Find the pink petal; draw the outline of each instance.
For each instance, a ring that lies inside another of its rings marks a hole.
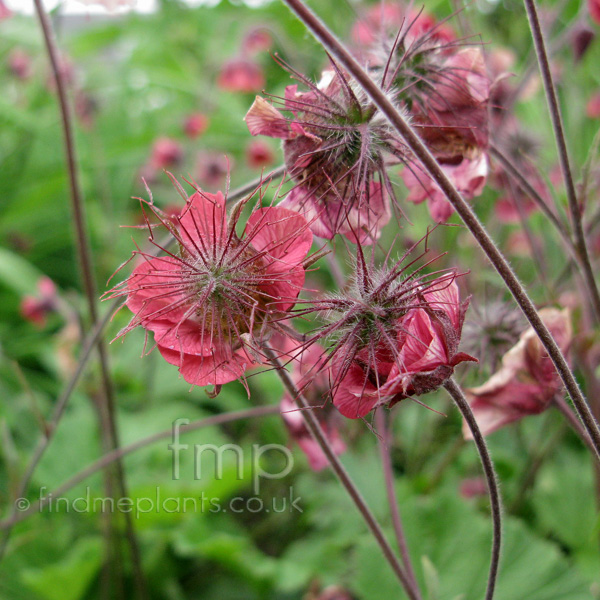
[[[196,256],[211,256],[218,248],[222,248],[226,240],[227,223],[226,221],[225,200],[221,192],[214,194],[197,192],[188,199],[187,204],[179,218],[179,232],[188,252]]]
[[[245,121],[252,136],[265,135],[271,137],[286,139],[290,138],[290,131],[286,120],[282,114],[269,103],[258,95],[245,117]]]
[[[240,350],[232,354],[228,350],[216,349],[214,354],[210,356],[199,356],[188,354],[181,355],[179,351],[166,348],[159,345],[158,349],[167,362],[177,366],[185,381],[193,385],[201,386],[212,385],[221,385],[235,380],[241,377],[247,369],[255,365],[245,352]]]
[[[171,322],[178,322],[186,312],[188,303],[186,298],[189,294],[182,282],[185,265],[180,261],[174,258],[166,256],[142,261],[134,270],[127,282],[127,286],[129,291],[126,305],[146,327],[152,320],[165,320]]]

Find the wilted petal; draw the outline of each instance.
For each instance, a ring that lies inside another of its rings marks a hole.
[[[268,102],[258,95],[244,119],[252,136],[261,135],[265,135],[271,137],[286,139],[290,138],[290,130],[287,122],[283,115]]]

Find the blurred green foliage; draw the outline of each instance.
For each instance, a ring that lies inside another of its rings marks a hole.
[[[243,36],[254,28],[267,30],[274,41],[271,51],[311,78],[317,79],[327,57],[282,4],[275,1],[255,10],[226,0],[211,8],[188,8],[177,2],[162,1],[157,14],[110,19],[68,20],[57,11],[52,15],[61,46],[74,68],[73,94],[85,93],[95,107],[89,123],[76,120],[77,151],[99,290],[135,246],[146,244],[147,232],[118,227],[143,223],[137,196],[148,197],[140,178],[155,139],[167,136],[181,143],[184,161],[171,168],[178,177],[198,178],[198,153],[230,157],[232,189],[261,174],[247,165],[245,153],[251,138],[243,119],[254,95],[221,91],[215,83],[223,62],[240,54]],[[57,99],[48,87],[49,73],[38,25],[33,18],[17,16],[0,24],[0,394],[0,502],[7,515],[20,477],[40,434],[40,415],[48,417],[72,370],[79,346],[65,331],[63,316],[54,315],[42,329],[22,319],[19,306],[24,295],[34,294],[41,274],[55,281],[65,304],[85,316],[73,238]],[[260,492],[263,499],[286,497],[290,489],[301,498],[302,511],[242,513],[165,512],[140,514],[135,523],[152,598],[170,600],[301,599],[312,583],[344,586],[360,599],[403,598],[392,575],[347,497],[329,472],[313,474],[295,446],[296,467],[285,479],[268,482]],[[577,600],[600,596],[597,492],[590,459],[555,414],[545,414],[494,434],[489,441],[502,482],[507,520],[497,600]],[[460,421],[441,392],[425,399],[447,418],[406,401],[396,409],[393,456],[400,505],[416,570],[428,600],[478,600],[484,595],[491,531],[485,498],[464,499],[458,492],[462,481],[479,475],[478,459],[471,445],[460,445]],[[16,527],[0,571],[0,600],[85,600],[99,598],[104,550],[100,513],[45,512]],[[110,361],[117,394],[119,428],[123,445],[169,427],[179,417],[192,419],[279,401],[283,390],[272,372],[249,378],[250,398],[240,383],[228,384],[216,400],[187,385],[156,353],[140,358],[145,336],[137,331],[110,347]],[[30,486],[29,499],[34,501],[101,456],[101,447],[93,400],[97,377],[93,366],[79,387]],[[125,464],[131,499],[153,497],[158,486],[165,498],[250,496],[249,477],[238,479],[232,461],[227,462],[224,479],[193,480],[190,454],[179,480],[172,479],[171,456],[165,440],[127,457]],[[584,103],[599,83],[600,45],[596,42],[582,62],[575,66],[568,46],[558,55],[565,122],[575,165],[583,164],[595,131],[585,122]],[[514,49],[518,70],[526,66],[531,46],[523,10],[518,1],[471,4],[462,15],[485,42]],[[438,227],[428,240],[434,250],[452,249],[438,264],[472,271],[463,281],[480,305],[500,293],[497,279],[462,227]],[[375,437],[364,423],[352,423],[347,434],[349,450],[342,460],[393,538]],[[235,443],[247,450],[254,444],[289,443],[282,421],[277,416],[189,433],[186,443]],[[516,111],[539,141],[542,173],[547,175],[556,160],[542,92],[539,88]],[[399,231],[390,226],[381,243],[384,248],[399,234],[398,250],[425,235],[430,220],[425,206],[402,206],[410,216]],[[339,35],[346,39],[359,5],[331,0],[312,3]],[[531,216],[530,228],[542,241],[553,281],[568,263],[542,216]],[[518,226],[501,225],[492,217],[496,192],[490,189],[474,202],[495,237],[505,246]],[[266,51],[256,57],[265,74],[267,92],[282,96],[291,78]],[[548,302],[530,257],[514,253],[513,263],[537,302]],[[150,187],[158,207],[182,203],[165,174],[158,174]],[[32,77],[20,81],[8,69],[9,54],[18,46],[32,58]],[[186,116],[199,110],[209,118],[209,128],[196,140],[187,139],[181,127]],[[104,496],[102,477],[98,474],[67,494],[72,501],[90,491],[93,498]],[[561,10],[556,28],[559,32],[577,11],[577,2],[543,5],[550,16]],[[530,486],[523,484],[550,434],[556,439]],[[127,598],[133,597],[132,566],[124,548],[123,568]],[[462,380],[480,383],[488,373],[471,366],[458,373]],[[110,325],[106,339],[112,339],[128,320],[123,310]],[[426,5],[441,18],[450,14],[452,9],[445,0]],[[313,276],[318,285],[330,285],[328,273]],[[282,153],[272,144],[278,162]],[[564,204],[560,188],[553,191]]]

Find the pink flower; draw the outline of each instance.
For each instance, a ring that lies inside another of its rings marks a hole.
[[[166,219],[150,201],[149,207],[176,239],[180,249],[178,254],[168,253],[157,258],[139,251],[134,253],[142,258],[130,277],[108,293],[108,297],[125,296],[127,306],[135,315],[121,335],[138,326],[154,333],[155,344],[166,361],[177,366],[184,379],[190,384],[202,386],[211,384],[218,386],[241,377],[257,360],[256,348],[260,346],[260,338],[275,316],[279,318],[293,307],[304,282],[305,274],[303,263],[312,243],[312,236],[303,217],[280,207],[257,208],[253,211],[241,236],[236,235],[236,226],[243,208],[250,198],[238,203],[228,219],[225,209],[225,199],[221,193],[207,194],[198,189],[188,200],[178,217]]]
[[[455,187],[468,199],[481,195],[484,188],[488,172],[488,161],[486,153],[488,145],[489,100],[491,85],[481,50],[478,46],[457,49],[452,45],[433,54],[424,54],[426,77],[427,85],[421,86],[411,83],[407,92],[413,124]],[[403,180],[411,192],[407,200],[418,203],[427,199],[432,217],[436,222],[444,222],[451,216],[453,209],[439,188],[414,160],[404,171]],[[400,72],[396,85],[407,85],[411,77]],[[415,51],[415,60],[420,54]]]
[[[600,25],[600,0],[588,0],[588,7],[590,15],[593,21]]]
[[[244,53],[252,55],[267,51],[270,49],[273,43],[270,33],[266,29],[255,28],[246,33],[242,42],[242,49]]]
[[[422,10],[407,9],[401,3],[379,3],[370,8],[362,19],[356,22],[352,29],[352,37],[355,42],[364,47],[373,46],[391,37],[395,38],[401,29],[400,37],[404,46],[412,46],[416,41],[425,36],[437,41],[452,41],[455,37],[454,32],[444,24],[438,24],[433,16]]]
[[[462,498],[469,499],[479,497],[487,496],[487,486],[484,477],[475,477],[464,479],[460,482],[459,491]]]
[[[195,139],[203,134],[209,125],[209,120],[207,116],[202,113],[194,113],[187,116],[183,125],[184,132],[188,138]]]
[[[528,415],[541,413],[549,406],[552,400],[563,388],[561,380],[540,341],[532,328],[528,328],[520,337],[520,341],[504,355],[501,368],[484,384],[478,387],[465,390],[465,394],[481,430],[485,436],[504,426]],[[554,337],[563,352],[567,352],[571,342],[572,334],[569,309],[562,309],[547,308],[540,311],[540,316]],[[466,439],[471,439],[471,432],[464,423],[463,432]]]
[[[38,296],[26,296],[22,299],[20,308],[21,314],[24,318],[39,327],[44,327],[48,315],[58,310],[58,296],[56,286],[50,278],[46,277],[41,277],[38,281],[37,285],[38,289]]]
[[[287,87],[283,101],[285,109],[293,115],[288,118],[263,98],[257,97],[245,118],[251,135],[265,135],[283,140],[285,162],[290,178],[297,183],[284,201],[285,205],[305,215],[315,235],[329,239],[340,233],[353,242],[372,243],[380,236],[381,228],[390,220],[389,197],[394,191],[387,175],[384,155],[399,161],[405,154],[403,147],[385,120],[360,91],[351,91],[351,84],[346,75],[336,67],[323,72],[321,81],[315,86],[302,77],[310,91],[299,92],[297,85]]]
[[[262,168],[273,164],[275,157],[271,147],[265,142],[261,140],[252,140],[246,148],[246,160],[249,167],[255,169]]]
[[[197,154],[196,171],[196,176],[200,184],[205,187],[211,189],[215,189],[221,186],[224,182],[232,166],[232,161],[222,153],[208,151],[204,151]]]
[[[8,60],[8,65],[12,74],[19,79],[24,80],[29,79],[32,73],[31,62],[31,57],[23,50],[19,48],[15,48],[9,53]]]
[[[346,451],[346,447],[338,432],[338,422],[339,414],[327,404],[329,397],[329,381],[328,370],[321,367],[327,362],[326,356],[321,348],[316,344],[301,352],[297,345],[288,353],[291,358],[292,366],[292,378],[296,386],[303,394],[313,408],[315,416],[319,419],[322,428],[335,453],[339,455]],[[317,472],[323,469],[330,464],[319,445],[312,437],[305,424],[299,409],[290,395],[286,393],[281,402],[281,411],[284,422],[290,434],[307,457],[310,467]]]
[[[160,137],[154,142],[150,159],[150,166],[156,170],[161,170],[175,166],[183,160],[183,150],[180,144],[172,138],[164,137]]]
[[[586,114],[588,118],[595,119],[600,119],[600,92],[595,92],[588,101],[586,105]]]
[[[437,389],[452,375],[455,366],[464,361],[475,361],[473,357],[457,351],[468,301],[460,302],[458,288],[452,274],[452,279],[447,276],[430,283],[426,291],[418,292],[413,304],[394,323],[394,337],[385,336],[374,349],[368,346],[358,352],[349,363],[343,352],[332,363],[333,378],[337,382],[333,392],[333,403],[343,415],[350,418],[363,417],[377,406],[393,404],[412,395],[418,395]]]
[[[453,213],[454,209],[440,188],[427,173],[423,172],[420,167],[413,165],[403,169],[402,176],[405,185],[410,191],[407,200],[417,204],[427,200],[429,211],[433,220],[438,223],[445,223]],[[472,158],[462,157],[457,164],[446,164],[440,161],[442,169],[458,190],[465,198],[470,199],[481,194],[485,186],[488,170],[488,164],[487,155],[479,153]]]
[[[261,91],[265,85],[265,80],[263,72],[259,65],[249,60],[242,58],[237,58],[229,61],[224,64],[218,77],[217,83],[220,88],[226,91],[251,93]]]

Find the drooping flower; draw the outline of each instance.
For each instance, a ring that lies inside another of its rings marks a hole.
[[[243,58],[236,58],[226,62],[223,66],[217,80],[218,86],[223,90],[232,92],[255,93],[261,91],[265,85],[265,79],[261,66],[254,62]]]
[[[183,126],[184,132],[188,138],[195,139],[203,134],[209,125],[209,119],[205,114],[197,112],[187,116],[184,121]]]
[[[422,138],[434,155],[448,177],[465,198],[470,199],[480,195],[484,188],[488,171],[488,161],[487,157],[489,112],[488,107],[490,85],[481,50],[475,47],[462,49],[443,59],[439,65],[439,75],[430,77],[430,90],[416,94],[412,106],[413,124],[417,127]],[[410,191],[409,200],[417,203],[427,199],[432,216],[436,222],[444,222],[454,211],[437,185],[417,164],[413,164],[403,170],[404,181]],[[419,185],[413,184],[416,178]]]
[[[203,187],[212,190],[219,188],[224,184],[225,180],[233,165],[232,159],[226,156],[222,152],[208,151],[202,151],[197,154],[195,175],[198,181]]]
[[[267,51],[271,48],[273,41],[270,33],[266,29],[260,28],[255,28],[248,31],[245,35],[242,41],[242,51],[246,54],[254,55],[263,52]]]
[[[394,131],[360,88],[356,87],[350,78],[332,62],[332,67],[324,72],[317,86],[301,75],[292,71],[295,77],[310,89],[304,92],[298,91],[298,85],[287,86],[282,104],[292,117],[287,118],[271,104],[258,96],[245,118],[251,135],[263,135],[282,139],[286,168],[295,185],[282,204],[305,214],[315,235],[330,239],[336,234],[344,235],[353,243],[369,244],[378,239],[381,229],[390,219],[389,197],[395,195],[386,171],[388,160],[397,163],[404,159],[405,150]]]
[[[317,418],[334,452],[339,455],[346,451],[346,446],[339,434],[339,414],[328,404],[330,388],[328,369],[321,368],[327,361],[323,350],[316,344],[303,351],[297,344],[289,344],[289,349],[286,353],[292,365],[291,377],[297,387],[311,406],[314,414]],[[312,469],[318,471],[324,469],[329,463],[319,444],[315,441],[307,428],[296,404],[290,394],[286,393],[281,402],[281,411],[284,422],[289,432],[306,456]]]
[[[150,165],[157,170],[163,170],[177,165],[183,158],[183,150],[178,141],[168,137],[160,137],[153,143],[150,161]]]
[[[194,385],[220,385],[242,377],[245,371],[256,363],[256,349],[270,324],[292,308],[304,283],[305,273],[303,263],[312,242],[312,235],[303,217],[286,209],[277,207],[254,208],[242,235],[238,235],[236,228],[243,207],[249,198],[238,204],[228,217],[225,208],[225,199],[221,193],[209,194],[198,189],[186,201],[186,205],[178,216],[166,218],[150,201],[146,203],[162,225],[172,233],[179,246],[179,252],[156,257],[140,251],[133,253],[141,258],[130,277],[107,293],[109,297],[126,297],[125,305],[135,314],[120,336],[138,326],[153,332],[155,345],[167,362],[176,365],[185,380]]]
[[[39,327],[44,327],[48,316],[58,310],[58,297],[56,285],[50,278],[44,276],[39,279],[37,283],[38,292],[37,296],[29,295],[24,296],[21,302],[20,309],[21,315],[27,320]]]
[[[140,168],[140,175],[147,183],[151,183],[155,182],[157,177],[163,170],[172,168],[182,162],[184,155],[183,148],[179,142],[166,136],[163,136],[156,139],[153,143],[150,156],[144,165]]]
[[[332,340],[329,347],[329,360],[331,364],[333,403],[344,416],[351,418],[365,417],[374,407],[385,405],[391,406],[402,399],[434,390],[440,386],[451,376],[456,365],[475,358],[458,351],[463,321],[469,301],[460,302],[455,271],[442,272],[428,276],[418,271],[408,274],[400,261],[388,268],[377,269],[368,266],[358,245],[356,269],[353,280],[348,290],[314,304],[332,321],[317,335]]]
[[[562,382],[541,342],[531,327],[520,335],[520,341],[504,355],[501,368],[485,383],[478,387],[465,390],[465,395],[484,436],[506,425],[526,416],[543,412],[562,389]],[[568,309],[545,308],[538,312],[564,354],[568,351],[572,337],[570,314]],[[464,424],[463,433],[466,439],[471,439],[470,429]]]
[[[467,199],[480,194],[484,186],[488,168],[487,160],[490,81],[480,47],[457,40],[446,22],[439,23],[424,11],[418,12],[398,4],[375,6],[365,20],[358,23],[354,38],[365,45],[357,51],[363,56],[383,89],[398,98],[406,109],[414,126],[449,178]],[[416,160],[412,160],[404,169],[403,176],[410,193],[408,200],[417,203],[428,199],[431,214],[436,222],[444,222],[454,211],[437,186]]]
[[[250,168],[257,169],[272,165],[275,159],[274,154],[270,146],[262,140],[252,140],[246,148],[246,162]]]

